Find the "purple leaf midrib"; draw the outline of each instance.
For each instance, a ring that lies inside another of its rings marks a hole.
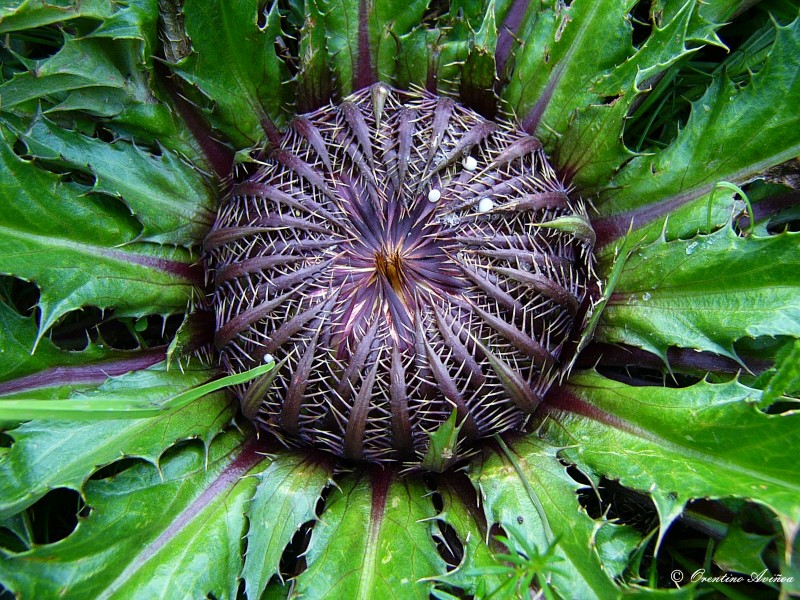
[[[232,453],[235,457],[219,474],[213,482],[177,516],[159,536],[145,547],[108,586],[98,598],[106,599],[112,597],[144,564],[154,556],[182,531],[192,520],[208,506],[217,495],[229,490],[249,472],[255,466],[265,458],[258,450],[259,446],[258,440],[252,439],[243,443],[239,448],[239,453],[235,449]]]
[[[146,369],[166,359],[165,347],[151,349],[139,351],[132,355],[123,359],[79,365],[61,366],[52,367],[32,374],[7,381],[0,382],[0,396],[28,391],[34,389],[64,386],[71,386],[97,384],[103,383],[110,377],[122,375],[129,372]]]

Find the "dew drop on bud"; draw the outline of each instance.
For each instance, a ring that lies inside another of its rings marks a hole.
[[[484,197],[480,201],[478,205],[478,211],[481,213],[486,213],[490,211],[494,208],[494,202],[489,198]]]
[[[468,171],[475,171],[477,168],[477,160],[471,156],[467,156],[463,162],[463,167]]]
[[[431,189],[428,194],[428,200],[431,202],[438,202],[441,197],[441,192],[437,189]]]

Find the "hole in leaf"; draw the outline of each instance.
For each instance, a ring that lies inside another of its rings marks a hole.
[[[304,571],[307,567],[304,554],[308,547],[313,526],[316,521],[309,521],[301,526],[295,533],[292,539],[283,552],[280,561],[279,571],[284,579],[295,577]]]
[[[652,30],[652,19],[651,21],[652,4],[652,0],[643,0],[638,2],[630,14],[630,21],[633,29],[632,34],[632,43],[635,48],[640,48],[651,34]]]
[[[616,519],[618,523],[629,525],[643,533],[648,533],[658,525],[658,515],[655,506],[650,498],[620,485],[617,481],[602,477],[596,491],[590,486],[577,491],[578,500],[589,516],[596,520],[605,517],[609,520]],[[574,468],[569,470],[570,475],[578,481],[582,479],[587,482],[585,476]]]
[[[447,565],[448,571],[451,571],[459,566],[463,560],[464,554],[464,546],[456,531],[450,524],[442,520],[438,520],[439,531],[439,535],[435,536],[436,547],[440,555]]]
[[[61,181],[64,183],[73,183],[91,190],[96,184],[96,178],[93,174],[75,170],[65,170],[61,176]],[[55,169],[51,169],[55,172]]]
[[[110,144],[116,141],[117,137],[115,132],[105,127],[97,127],[94,132],[94,137],[106,143]]]
[[[67,313],[49,330],[49,337],[56,346],[64,350],[75,351],[85,350],[90,341],[96,339],[95,331],[103,318],[103,313],[98,307],[87,307]]]
[[[11,448],[14,443],[14,438],[8,434],[4,432],[0,432],[0,448]]]
[[[91,509],[85,503],[78,492],[64,488],[58,488],[49,492],[28,510],[31,525],[33,542],[40,545],[54,543],[65,538],[71,534],[77,526],[79,518],[87,518]]]
[[[141,459],[133,458],[126,458],[114,462],[99,469],[90,478],[90,480],[99,481],[97,480],[111,479],[134,466],[140,464],[152,464]]]
[[[158,460],[159,464],[163,465],[179,455],[184,453],[189,454],[193,452],[197,453],[199,455],[204,455],[205,449],[203,441],[198,439],[188,439],[177,442],[166,450],[164,452]]]
[[[601,99],[601,103],[605,105],[612,105],[622,97],[622,94],[618,94],[604,97]]]
[[[32,316],[39,301],[40,293],[38,288],[35,284],[10,276],[0,275],[0,300],[20,315],[26,317]]]
[[[18,531],[15,531],[8,527],[0,525],[0,547],[15,553],[23,552],[29,549],[29,548],[25,541],[20,536]],[[14,599],[13,595],[6,596],[2,595],[4,590],[0,584],[0,600],[7,598]]]

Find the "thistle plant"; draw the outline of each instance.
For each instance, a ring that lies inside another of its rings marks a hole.
[[[466,443],[523,426],[556,376],[565,372],[565,364],[591,309],[590,282],[593,233],[584,206],[574,206],[534,137],[493,123],[443,97],[397,92],[380,83],[348,97],[343,103],[291,121],[288,134],[263,168],[233,188],[204,244],[214,280],[215,343],[229,372],[245,372],[276,354],[283,366],[238,390],[244,414],[288,441],[323,448],[346,458],[379,462],[425,460],[430,436],[455,412]],[[458,460],[457,441],[448,464]]]
[[[800,385],[800,318],[797,173],[800,150],[800,8],[790,0],[499,2],[255,2],[143,1],[13,2],[0,7],[0,332],[0,596],[28,598],[516,597],[609,598],[631,595],[787,597],[800,591],[797,546],[800,501],[796,402]]]

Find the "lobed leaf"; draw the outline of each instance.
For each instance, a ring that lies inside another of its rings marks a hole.
[[[199,172],[165,148],[160,156],[155,156],[125,141],[118,141],[112,144],[61,128],[42,116],[16,131],[32,156],[91,173],[96,179],[92,191],[120,198],[144,227],[137,240],[188,246],[195,244],[208,232],[213,220],[213,208],[216,202],[213,191]]]
[[[589,91],[594,97],[576,106],[568,126],[554,142],[553,155],[556,162],[584,191],[607,186],[609,174],[614,172],[635,154],[627,149],[622,139],[626,118],[634,104],[670,66],[684,60],[699,49],[703,43],[716,43],[715,29],[720,25],[711,24],[696,15],[701,7],[693,0],[687,0],[675,14],[666,15],[662,24],[656,23],[647,39],[636,49],[626,43],[624,51],[631,56],[604,74],[596,74]],[[689,40],[693,42],[691,49],[686,47]],[[702,30],[709,30],[703,35],[699,35]]]
[[[233,417],[233,409],[223,392],[209,395],[182,408],[153,417],[140,419],[113,419],[97,421],[73,421],[39,420],[27,422],[5,433],[14,441],[9,451],[0,458],[0,485],[4,491],[0,504],[0,518],[9,516],[31,505],[51,489],[63,487],[79,490],[96,469],[124,457],[140,458],[155,464],[163,452],[178,441],[198,437],[209,443]],[[117,393],[122,397],[133,396],[140,400],[157,400],[191,388],[209,379],[214,373],[208,370],[164,371],[162,366],[112,379],[99,391],[106,395]]]
[[[529,9],[532,15],[516,35],[521,41],[515,51],[507,85],[501,96],[526,130],[539,136],[547,147],[552,147],[554,132],[566,132],[573,109],[590,104],[598,98],[593,86],[598,75],[624,62],[633,52],[631,41],[631,29],[627,16],[636,1],[600,0],[575,0],[568,5],[557,1],[546,7],[539,3],[532,3]]]
[[[565,468],[558,460],[558,449],[531,436],[510,442],[506,452],[497,450],[488,453],[469,475],[482,497],[482,504],[488,524],[498,524],[506,530],[516,529],[526,542],[543,554],[551,547],[555,545],[555,556],[563,560],[550,574],[553,588],[561,597],[606,598],[618,595],[619,590],[603,567],[594,541],[595,531],[600,525],[586,514],[578,503],[577,492],[580,486],[568,475]]]
[[[574,373],[569,384],[547,399],[545,431],[557,443],[573,446],[563,450],[563,454],[596,473],[619,481],[623,486],[649,493],[659,507],[663,530],[690,499],[736,496],[754,501],[775,510],[783,525],[787,539],[793,540],[800,522],[800,471],[796,461],[785,460],[800,450],[797,433],[799,423],[797,414],[766,415],[757,408],[762,393],[746,387],[735,381],[719,384],[701,382],[687,388],[676,389],[657,386],[634,387],[608,379],[595,372]]]
[[[342,97],[378,81],[393,82],[396,76],[396,58],[398,50],[398,39],[407,34],[421,20],[430,0],[413,0],[403,3],[385,0],[351,2],[343,0],[313,0],[322,16],[327,42],[327,52],[331,59],[333,72],[336,76],[336,88]]]
[[[800,17],[785,27],[776,25],[776,38],[765,64],[742,89],[724,76],[717,77],[700,100],[694,103],[688,122],[671,145],[656,154],[634,158],[614,178],[596,205],[603,216],[594,222],[600,246],[623,235],[631,225],[635,228],[661,217],[692,200],[709,195],[720,180],[742,183],[753,179],[767,169],[797,156],[800,152],[800,115],[794,108],[800,101],[800,78],[793,59],[800,53]]]
[[[23,597],[49,598],[59,596],[104,599],[113,598],[162,597],[166,590],[175,597],[200,598],[210,594],[217,598],[236,598],[237,578],[242,566],[242,540],[246,527],[244,509],[256,485],[256,479],[245,475],[260,473],[269,463],[238,432],[227,432],[212,444],[207,453],[197,445],[182,446],[162,461],[159,470],[148,464],[136,464],[112,478],[87,482],[85,489],[86,503],[92,508],[89,516],[80,520],[74,532],[59,542],[16,553],[0,549],[0,580],[13,592]]]
[[[106,19],[112,15],[116,7],[102,0],[83,0],[79,2],[71,1],[59,3],[46,0],[18,0],[5,3],[0,9],[0,34],[39,27],[78,18]]]
[[[6,174],[0,181],[0,196],[17,200],[6,205],[0,216],[0,271],[35,283],[41,291],[39,306],[41,313],[39,332],[40,337],[65,313],[88,305],[115,309],[117,316],[141,316],[147,314],[165,314],[185,310],[193,294],[193,273],[188,264],[192,258],[187,250],[134,242],[139,234],[139,225],[112,203],[85,196],[85,189],[63,182],[59,176],[38,168],[33,162],[21,159],[12,151],[13,136],[0,124],[0,163]]]
[[[498,564],[492,553],[491,547],[487,545],[488,537],[488,528],[483,513],[478,506],[467,502],[468,496],[455,487],[444,482],[438,489],[442,497],[443,507],[439,519],[454,529],[462,543],[463,557],[458,567],[435,579],[439,582],[457,587],[476,597],[484,597],[490,592],[500,587],[504,582],[502,577],[490,572]],[[445,532],[441,531],[440,537],[446,541]]]
[[[332,472],[329,464],[315,461],[308,455],[287,452],[276,457],[266,470],[256,476],[258,484],[246,513],[249,523],[247,538],[247,549],[241,576],[245,584],[245,591],[248,598],[259,599],[273,576],[279,573],[280,560],[284,550],[304,523],[316,520],[316,505],[324,488],[331,482]]]
[[[2,348],[2,361],[0,361],[0,395],[8,394],[12,390],[16,390],[24,387],[24,379],[28,376],[52,368],[60,369],[60,373],[65,373],[71,367],[84,367],[98,363],[102,364],[117,359],[115,363],[128,358],[133,358],[137,353],[117,351],[90,343],[85,350],[78,352],[62,350],[46,338],[36,343],[38,329],[35,318],[22,316],[0,300],[0,348]],[[59,378],[51,371],[48,384]],[[36,345],[36,353],[32,352]]]
[[[797,234],[789,233],[763,238],[737,236],[729,226],[712,234],[668,242],[660,240],[633,253],[628,259],[597,329],[596,340],[636,345],[665,358],[667,349],[672,346],[709,351],[736,359],[733,342],[746,337],[785,335],[800,336],[800,247]]]
[[[305,557],[309,568],[296,578],[294,594],[322,600],[326,598],[370,598],[427,599],[432,585],[420,580],[437,575],[445,570],[444,562],[438,554],[431,535],[431,520],[434,515],[433,507],[426,497],[427,491],[417,479],[394,477],[387,471],[375,473],[371,478],[364,475],[350,475],[338,481],[338,485],[313,531]]]
[[[276,42],[283,35],[277,4],[269,9],[262,8],[263,4],[254,0],[241,0],[231,3],[220,0],[199,0],[185,3],[182,9],[185,20],[185,33],[191,42],[192,53],[170,65],[174,71],[189,83],[198,87],[201,93],[208,99],[207,116],[212,125],[217,128],[238,148],[254,145],[264,140],[265,130],[270,128],[272,123],[280,125],[285,121],[284,107],[291,103],[293,94],[287,67],[276,51]],[[179,11],[177,6],[169,10]]]

